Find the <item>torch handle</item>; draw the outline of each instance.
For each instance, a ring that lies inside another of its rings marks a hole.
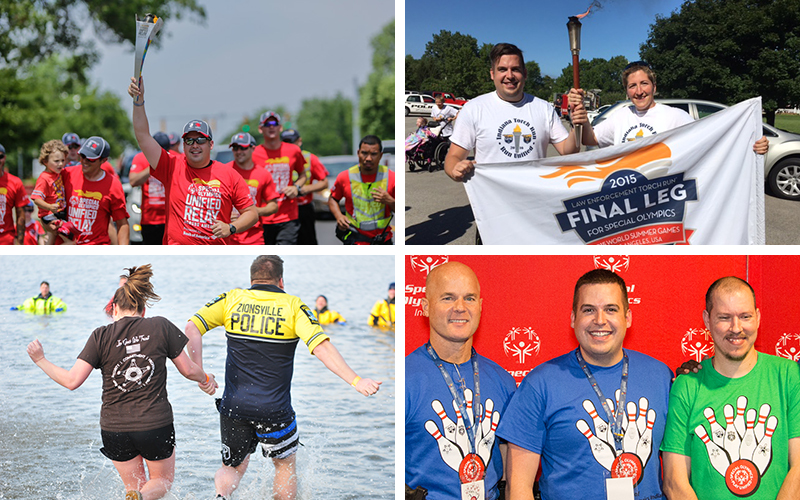
[[[576,90],[580,88],[579,63],[579,55],[576,50],[573,53],[573,86]],[[575,132],[575,138],[578,151],[580,151],[582,143],[582,125],[574,126]]]

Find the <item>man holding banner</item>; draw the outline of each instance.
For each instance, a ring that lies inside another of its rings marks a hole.
[[[527,74],[522,51],[512,44],[501,43],[494,46],[490,54],[491,67],[490,74],[496,88],[495,92],[480,96],[466,103],[459,113],[450,139],[452,144],[445,160],[445,172],[455,181],[465,181],[474,169],[475,163],[500,163],[531,160],[546,157],[547,147],[551,142],[561,155],[578,152],[573,132],[567,132],[551,104],[523,92]],[[475,148],[475,161],[467,160],[468,153]]]
[[[511,498],[532,500],[534,482],[541,461],[541,499],[546,500],[583,498],[587,497],[614,499],[663,499],[658,449],[664,431],[672,372],[665,364],[641,353],[623,348],[626,331],[632,320],[625,282],[619,275],[605,269],[596,269],[583,275],[575,284],[571,321],[579,346],[576,350],[539,365],[524,378],[509,404],[497,430],[497,437],[508,441],[508,486]]]

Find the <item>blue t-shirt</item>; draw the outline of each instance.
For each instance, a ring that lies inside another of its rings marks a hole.
[[[574,351],[541,364],[525,377],[511,401],[497,431],[497,436],[508,442],[541,455],[542,475],[540,485],[543,500],[578,499],[606,499],[605,478],[627,476],[638,470],[639,481],[634,490],[637,500],[663,499],[660,463],[657,455],[664,431],[672,372],[665,364],[641,353],[625,350],[629,359],[629,370],[626,403],[633,402],[635,408],[626,404],[626,410],[631,408],[634,422],[630,424],[627,410],[623,420],[625,435],[622,453],[616,453],[613,435],[609,430],[607,414],[578,362]],[[588,365],[605,397],[616,400],[616,392],[620,387],[623,361],[609,367]]]
[[[425,346],[421,346],[406,357],[405,430],[405,481],[412,489],[421,486],[428,489],[428,500],[461,499],[461,489],[458,468],[460,460],[469,452],[463,436],[456,437],[458,418],[453,406],[453,398],[438,368],[427,352]],[[494,436],[498,419],[502,420],[506,406],[516,387],[513,377],[495,362],[479,355],[478,363],[481,409],[477,412],[481,423],[479,454],[487,465],[484,481],[487,500],[498,499],[497,483],[502,478],[503,470],[502,458],[498,447],[499,441]],[[457,388],[462,378],[468,390],[474,391],[473,367],[471,361],[458,365],[442,362]],[[443,411],[447,414],[444,421],[437,413]],[[490,417],[485,416],[491,408]]]

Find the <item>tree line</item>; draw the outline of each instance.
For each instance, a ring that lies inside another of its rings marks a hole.
[[[657,75],[657,88],[660,97],[705,99],[730,105],[760,95],[767,120],[773,126],[776,109],[800,105],[800,3],[796,0],[689,0],[669,16],[657,16],[650,28],[647,40],[640,45],[640,59],[650,63]],[[406,89],[447,91],[469,98],[495,90],[489,76],[489,54],[493,43],[480,44],[473,36],[444,30],[434,35],[419,60],[408,54],[405,61]],[[622,55],[609,58],[581,59],[581,86],[585,89],[599,89],[602,103],[612,103],[625,97],[620,75],[628,62]],[[532,60],[525,63],[528,74],[525,91],[549,101],[553,94],[567,91],[572,85],[572,65],[565,67],[557,78],[542,74],[538,64]]]

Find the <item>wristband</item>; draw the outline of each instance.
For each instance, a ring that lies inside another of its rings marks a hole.
[[[206,372],[206,380],[204,384],[202,385],[205,385],[209,383],[210,379],[209,375]]]
[[[144,99],[141,104],[137,104],[135,100],[134,99],[133,105],[139,107],[144,106]]]
[[[355,387],[356,387],[357,383],[361,380],[361,377],[360,376],[356,376],[354,380],[351,383],[352,386]]]

